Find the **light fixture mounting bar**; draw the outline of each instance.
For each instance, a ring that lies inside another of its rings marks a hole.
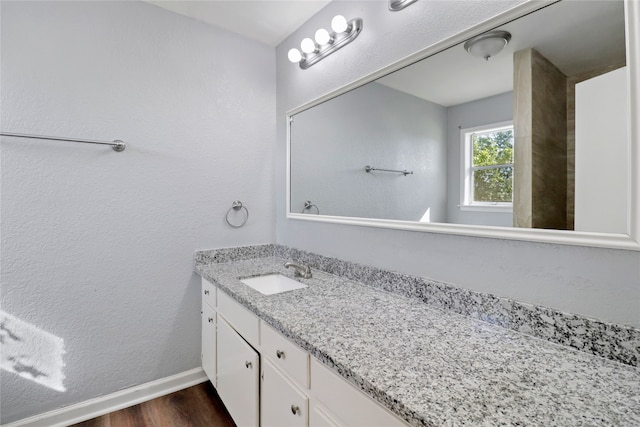
[[[403,9],[417,1],[418,0],[389,0],[388,7],[390,11],[399,11]]]
[[[333,40],[333,42],[324,46],[321,46],[317,52],[307,54],[299,63],[300,69],[306,69],[318,62],[322,59],[348,44],[356,38],[362,30],[363,26],[363,20],[360,18],[355,18],[348,22],[348,26],[346,32],[340,33],[333,32],[329,35]]]

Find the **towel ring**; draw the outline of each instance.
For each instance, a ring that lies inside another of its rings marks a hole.
[[[228,211],[225,217],[225,220],[229,226],[236,228],[239,228],[246,224],[247,220],[248,220],[249,214],[248,209],[243,205],[241,201],[237,200],[233,202],[231,207]],[[246,214],[246,215],[244,219],[241,223],[237,224],[234,224],[230,221],[229,216],[233,211],[239,211],[243,208]]]
[[[307,210],[311,209],[314,206],[317,211],[316,215],[319,215],[319,208],[314,204],[310,201],[309,200],[304,203],[304,207],[301,213],[303,213]]]

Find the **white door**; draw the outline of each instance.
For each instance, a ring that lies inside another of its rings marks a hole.
[[[259,355],[222,317],[217,316],[217,360],[218,364],[217,375],[217,390],[220,397],[238,427],[257,427],[259,422]]]
[[[627,233],[628,166],[625,160],[629,157],[627,113],[628,95],[626,66],[575,85],[575,231],[618,233]]]

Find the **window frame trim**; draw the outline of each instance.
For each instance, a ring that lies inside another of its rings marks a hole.
[[[515,147],[515,131],[512,118],[511,120],[489,123],[472,127],[465,128],[459,127],[461,144],[460,149],[460,201],[458,208],[462,211],[501,212],[513,212],[513,202],[497,202],[493,203],[483,202],[468,202],[471,198],[471,182],[472,156],[470,140],[467,136],[471,134],[489,130],[496,130],[508,128],[512,128],[514,133],[514,149]],[[497,168],[502,165],[493,165],[488,168]]]

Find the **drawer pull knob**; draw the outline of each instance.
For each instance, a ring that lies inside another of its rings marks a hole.
[[[209,290],[204,290],[204,294],[207,295],[209,295]]]
[[[248,361],[246,361],[245,364],[246,368],[250,368],[252,366],[252,362]]]
[[[211,317],[209,317],[208,320],[209,323],[213,323],[214,319]]]
[[[296,405],[291,405],[291,408],[292,414],[297,415],[300,411],[299,407]]]
[[[284,358],[285,354],[283,351],[279,350],[277,350],[276,353],[277,358],[280,359]]]

